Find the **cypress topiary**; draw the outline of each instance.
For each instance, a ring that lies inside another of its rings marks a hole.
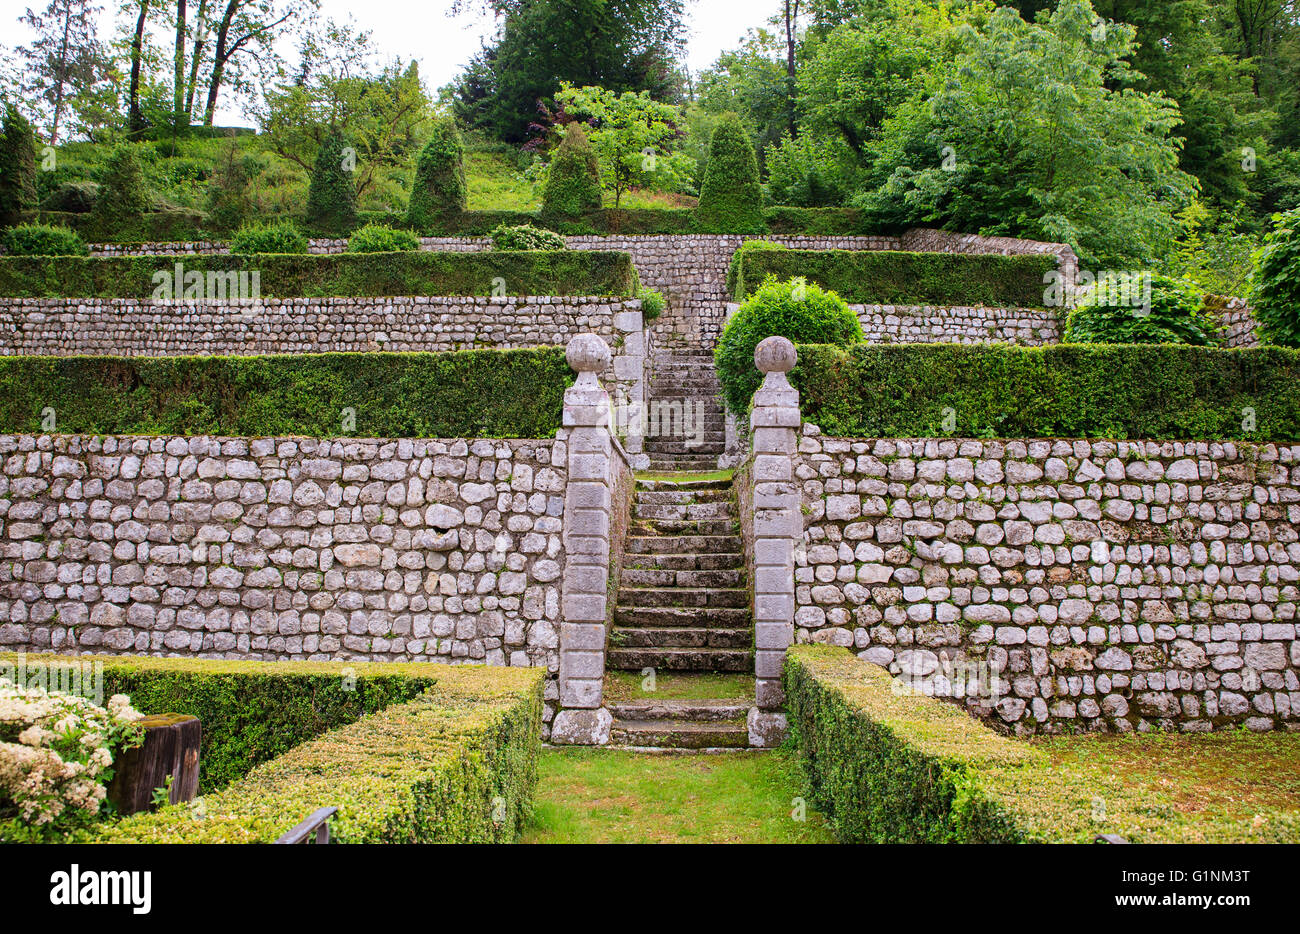
[[[36,206],[37,200],[35,180],[35,144],[31,124],[11,105],[5,109],[3,128],[0,132],[0,228],[20,224],[22,212]]]
[[[137,228],[141,219],[152,207],[141,164],[134,145],[124,144],[116,147],[107,159],[94,211],[96,228],[101,235],[107,236]]]
[[[724,114],[715,128],[711,142],[708,161],[701,189],[701,196],[695,212],[696,227],[704,233],[760,233],[766,230],[757,161],[752,144],[736,114]]]
[[[434,123],[432,135],[418,157],[407,215],[407,225],[418,231],[435,232],[467,210],[467,187],[462,139],[453,119],[445,116]]]
[[[598,158],[581,123],[575,122],[570,124],[550,166],[543,198],[542,217],[575,218],[586,213],[599,210],[602,206]]]
[[[331,131],[321,144],[313,167],[307,201],[306,218],[309,225],[321,231],[331,233],[347,233],[357,224],[357,196],[354,174],[356,154],[348,139],[339,131]]]

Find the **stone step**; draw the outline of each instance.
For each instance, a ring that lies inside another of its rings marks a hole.
[[[663,453],[667,454],[700,452],[705,449],[721,451],[725,449],[725,432],[698,431],[684,434],[674,433],[648,434],[644,435],[644,450],[648,453]]]
[[[743,553],[742,539],[737,535],[697,535],[659,536],[629,535],[626,541],[625,551],[637,554],[698,554]]]
[[[718,629],[738,629],[752,627],[752,616],[748,607],[697,607],[689,608],[667,607],[641,607],[615,605],[614,620],[616,626],[627,628],[642,628],[659,629],[671,627]]]
[[[714,454],[703,456],[659,456],[650,458],[648,469],[652,472],[674,473],[679,472],[705,472],[710,470],[717,469],[718,456]]]
[[[648,667],[676,671],[734,672],[749,673],[753,671],[753,653],[747,649],[675,648],[621,648],[613,647],[607,651],[607,668],[618,670],[640,670]]]
[[[631,720],[615,719],[611,726],[610,744],[616,746],[675,749],[696,749],[747,748],[749,744],[748,729],[743,720],[697,722],[673,720]]]
[[[684,608],[705,607],[749,607],[749,592],[745,589],[695,588],[681,587],[647,588],[623,586],[617,591],[616,605],[632,607],[680,607]]]
[[[651,490],[638,487],[634,495],[635,505],[659,506],[696,505],[725,502],[730,503],[731,498],[729,489],[724,488],[691,490],[692,489]]]
[[[688,478],[651,480],[637,478],[635,485],[638,490],[659,491],[680,491],[724,490],[730,491],[732,484],[731,479],[692,479]]]
[[[636,569],[644,569],[648,570],[663,569],[680,572],[685,571],[709,571],[727,569],[739,569],[743,562],[743,553],[733,553],[705,554],[624,554],[622,568],[626,571]]]
[[[620,584],[627,587],[709,587],[734,588],[742,586],[745,575],[741,569],[698,570],[692,569],[679,570],[669,569],[646,569],[630,567],[625,562],[620,577]]]
[[[707,722],[744,720],[754,703],[751,699],[743,698],[728,698],[684,700],[640,700],[610,704],[608,708],[611,714],[618,719],[638,721],[657,720]]]
[[[630,534],[673,536],[716,536],[734,534],[738,531],[738,521],[731,518],[718,519],[686,520],[658,519],[634,519],[630,530]]]
[[[611,633],[609,643],[611,647],[631,649],[636,648],[692,648],[753,649],[753,632],[749,629],[720,629],[677,627],[660,629],[615,627]]]

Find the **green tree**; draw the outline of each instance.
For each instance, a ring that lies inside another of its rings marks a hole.
[[[714,64],[699,75],[696,85],[696,100],[705,112],[718,115],[730,112],[737,113],[750,131],[757,152],[761,153],[790,131],[791,118],[790,83],[786,66],[780,59],[784,47],[776,34],[766,28],[750,29],[739,48],[721,54]]]
[[[431,136],[421,151],[417,161],[407,214],[407,225],[418,231],[435,229],[440,223],[464,212],[467,208],[468,199],[462,138],[452,118],[444,117],[434,121]]]
[[[136,144],[119,144],[111,153],[105,163],[94,213],[98,230],[107,234],[130,228],[138,223],[139,219],[153,207]]]
[[[548,170],[543,198],[542,216],[555,219],[576,218],[588,212],[599,210],[602,205],[599,161],[581,122],[569,124]]]
[[[701,231],[719,233],[757,233],[766,230],[757,162],[752,144],[736,114],[723,115],[713,133],[708,162],[695,215],[696,223]]]
[[[312,172],[307,201],[306,216],[308,223],[319,230],[340,234],[348,232],[355,226],[357,219],[356,207],[357,190],[354,178],[356,167],[356,151],[344,133],[335,131],[327,135],[319,148]]]
[[[1255,256],[1249,286],[1254,315],[1259,324],[1262,338],[1268,343],[1290,347],[1300,347],[1300,208],[1275,217],[1273,229],[1266,235],[1263,245]]]
[[[21,21],[35,34],[34,42],[18,51],[26,65],[25,93],[29,105],[39,110],[51,144],[56,145],[70,122],[75,126],[83,98],[94,98],[97,85],[106,80],[110,63],[96,36],[95,18],[102,8],[85,0],[52,0],[44,12],[39,14],[29,8]]]
[[[37,206],[34,134],[31,125],[13,105],[5,107],[3,126],[0,130],[0,228],[19,224],[22,212]]]

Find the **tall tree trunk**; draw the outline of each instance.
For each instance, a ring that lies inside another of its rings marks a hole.
[[[214,63],[208,91],[204,122],[204,126],[212,126],[225,63],[229,55],[227,48],[230,27],[234,16],[240,4],[240,0],[228,0],[222,19],[218,28],[214,54]]]
[[[63,31],[57,65],[57,79],[54,108],[51,130],[51,145],[57,145],[59,127],[65,99],[65,89],[68,71],[68,64],[67,60],[71,26],[72,12],[72,5],[71,0],[65,0],[63,11]]]
[[[173,104],[174,122],[178,129],[184,112],[185,70],[186,28],[186,19],[187,5],[186,0],[177,0],[177,9],[174,60],[174,83]]]
[[[797,137],[798,133],[795,116],[797,19],[799,15],[800,0],[784,0],[784,14],[786,38],[787,104],[787,113],[788,127],[792,138]]]
[[[193,109],[198,73],[201,64],[203,52],[206,44],[208,24],[206,18],[207,0],[200,0],[196,21],[195,40],[193,48],[191,65],[184,106],[187,122],[193,123]]]
[[[140,0],[140,9],[131,49],[132,66],[129,87],[129,108],[128,129],[130,133],[137,133],[143,129],[143,119],[139,102],[139,88],[143,49],[143,41],[149,0]]]

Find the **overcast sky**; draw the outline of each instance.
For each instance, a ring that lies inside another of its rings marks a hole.
[[[453,18],[446,16],[450,0],[327,0],[322,0],[320,16],[346,21],[350,16],[360,27],[371,30],[375,46],[385,57],[418,58],[422,77],[431,93],[452,79],[480,47],[482,39],[490,35],[494,29],[492,18],[469,14]],[[734,47],[749,27],[762,25],[777,9],[779,0],[687,0],[688,63],[693,72],[711,65],[721,51]],[[0,40],[10,47],[25,44],[30,38],[30,32],[16,22],[29,6],[44,8],[49,0],[0,0]],[[106,8],[101,15],[100,36],[104,40],[114,33],[112,19],[118,0],[101,0]],[[229,101],[219,109],[218,124],[237,124],[250,122]],[[281,50],[292,59],[292,46]]]

